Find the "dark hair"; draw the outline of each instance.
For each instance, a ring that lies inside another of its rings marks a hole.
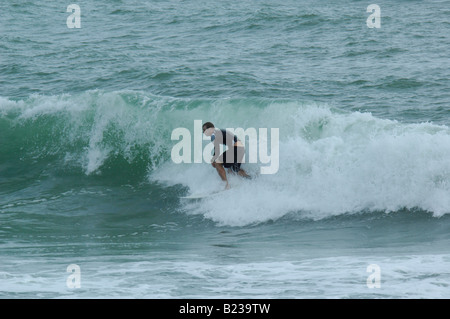
[[[204,130],[211,128],[214,128],[214,124],[210,122],[207,122],[203,124],[202,127]]]

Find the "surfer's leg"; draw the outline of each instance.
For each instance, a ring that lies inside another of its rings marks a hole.
[[[233,171],[237,173],[240,176],[246,178],[251,178],[244,170],[240,168],[243,161],[243,158],[245,154],[245,148],[242,146],[236,146],[234,147],[235,159],[234,157],[235,160],[232,167]]]
[[[227,178],[225,169],[222,163],[216,163],[215,167],[218,173],[222,180],[226,182],[226,188],[228,189],[229,187]]]
[[[243,169],[241,169],[238,171],[238,175],[245,178],[251,179],[251,176],[246,173]]]

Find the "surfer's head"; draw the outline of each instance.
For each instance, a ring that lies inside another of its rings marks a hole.
[[[203,133],[208,136],[211,136],[214,131],[214,124],[210,122],[207,122],[202,125]]]

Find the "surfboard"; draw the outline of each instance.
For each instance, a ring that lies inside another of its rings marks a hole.
[[[218,194],[222,192],[223,191],[215,191],[217,192],[202,193],[192,194],[188,196],[182,196],[179,198],[184,199],[200,199],[210,197]]]

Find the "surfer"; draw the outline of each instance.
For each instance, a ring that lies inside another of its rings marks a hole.
[[[222,180],[226,182],[225,190],[230,188],[227,178],[225,168],[227,168],[229,173],[237,173],[240,177],[251,178],[244,170],[240,168],[245,153],[245,149],[241,141],[232,133],[224,129],[217,129],[211,122],[207,122],[202,125],[203,132],[206,136],[210,136],[211,140],[214,144],[214,154],[211,160],[211,164],[217,171]],[[221,154],[220,153],[220,144],[228,146],[228,150]]]

